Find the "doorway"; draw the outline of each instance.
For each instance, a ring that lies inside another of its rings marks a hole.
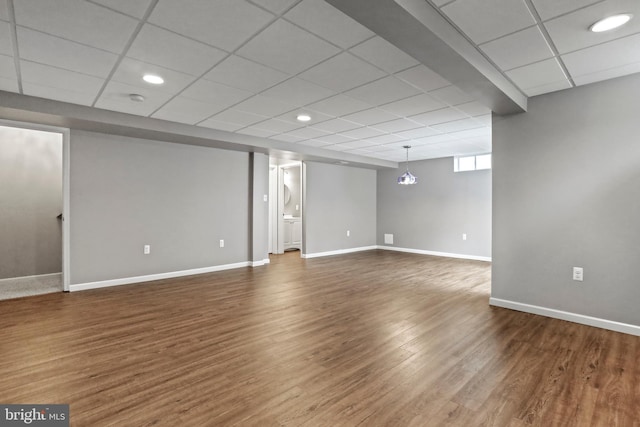
[[[68,259],[68,215],[68,184],[68,131],[62,129],[0,121],[0,300],[61,291],[68,289],[67,263]]]
[[[281,254],[287,251],[298,251],[302,254],[303,242],[303,193],[302,162],[296,161],[286,161],[270,158],[270,166],[269,231],[269,251],[273,254]]]

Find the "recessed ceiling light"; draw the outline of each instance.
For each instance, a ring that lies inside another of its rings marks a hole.
[[[302,113],[303,114],[298,114],[296,118],[299,121],[303,122],[307,122],[311,120],[311,119],[310,115]]]
[[[165,80],[161,77],[157,75],[151,74],[146,74],[143,76],[143,80],[151,84],[158,85],[163,84]]]
[[[598,21],[591,26],[590,29],[593,32],[603,32],[615,29],[625,24],[632,18],[632,14],[628,14],[620,14],[607,17]]]

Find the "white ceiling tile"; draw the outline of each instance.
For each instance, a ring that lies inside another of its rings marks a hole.
[[[153,114],[152,117],[171,121],[189,124],[196,124],[213,115],[221,110],[219,106],[206,103],[181,96],[177,96],[170,101]]]
[[[470,38],[477,44],[483,43],[535,24],[535,21],[524,0],[458,0],[445,6],[441,10]]]
[[[256,95],[234,106],[234,109],[259,115],[272,117],[295,109],[296,107],[293,105],[283,103],[276,100],[259,95]]]
[[[341,92],[367,83],[380,78],[386,75],[384,72],[348,53],[344,52],[317,65],[299,75],[299,77],[325,87]]]
[[[11,32],[11,25],[7,22],[0,21],[0,54],[9,55],[13,55],[12,39]]]
[[[640,0],[607,0],[600,3],[548,21],[544,24],[558,51],[562,54],[595,45],[640,32],[640,19],[636,18],[640,15]],[[634,14],[636,17],[623,26],[613,31],[595,33],[588,30],[591,25],[604,17],[623,12]]]
[[[292,105],[299,106],[303,106],[331,96],[335,95],[334,91],[294,77],[279,84],[261,93],[261,95]]]
[[[385,133],[378,130],[368,127],[363,127],[352,130],[344,132],[341,132],[341,135],[357,139],[369,138],[382,135]]]
[[[493,126],[492,125],[493,118],[491,113],[487,114],[486,114],[478,116],[474,116],[473,118],[483,124],[483,126],[489,127]]]
[[[474,100],[473,98],[455,86],[449,86],[447,87],[441,88],[430,92],[429,95],[430,95],[449,105],[453,106],[469,102]]]
[[[374,145],[365,140],[353,140],[355,141],[351,141],[343,143],[337,144],[327,148],[335,149],[341,151],[366,147],[368,147]]]
[[[250,91],[256,93],[275,85],[289,77],[287,74],[237,56],[231,55],[203,77],[204,78],[234,87]]]
[[[399,132],[395,132],[395,134],[403,139],[416,139],[423,138],[434,135],[438,134],[438,132],[428,127],[423,127]]]
[[[125,47],[137,26],[139,21],[83,0],[20,0],[14,2],[14,6],[17,24],[48,33],[63,38],[119,54]]]
[[[458,120],[444,123],[431,125],[432,128],[437,130],[441,132],[453,132],[467,130],[477,128],[484,127],[484,125],[478,121],[472,118],[468,118],[464,119]]]
[[[18,26],[17,31],[21,59],[28,60],[104,78],[108,76],[117,59],[117,55],[97,49],[51,36],[24,28]]]
[[[284,15],[285,18],[330,42],[335,44],[343,48],[348,48],[356,44],[361,42],[374,35],[371,31],[348,16],[327,3],[323,0],[304,0]]]
[[[305,139],[316,139],[320,137],[328,135],[328,132],[323,131],[319,129],[317,129],[310,127],[306,127],[297,129],[285,134],[288,135]]]
[[[252,128],[259,129],[272,132],[278,134],[288,132],[292,130],[297,129],[305,126],[300,123],[296,124],[276,119],[270,119],[265,121],[255,124],[251,126]]]
[[[391,102],[418,94],[420,91],[392,76],[389,76],[384,78],[346,92],[345,95],[367,102],[375,106]]]
[[[451,138],[456,139],[463,140],[483,138],[491,138],[492,130],[488,127],[481,127],[477,128],[453,132],[451,132],[448,134]]]
[[[352,149],[347,151],[350,152],[348,153],[355,154],[365,156],[372,154],[372,152],[367,149]],[[369,148],[369,146],[366,146],[366,148]]]
[[[42,85],[43,84],[28,82],[22,82],[22,88],[23,94],[38,97],[76,104],[83,105],[92,105],[95,95],[54,87]]]
[[[272,139],[279,140],[279,141],[295,143],[301,141],[305,140],[306,139],[302,137],[298,137],[286,134],[279,134],[281,135],[276,135],[269,137]]]
[[[98,108],[144,116],[148,116],[169,100],[172,95],[165,92],[158,91],[151,87],[138,87],[112,81],[107,84],[95,106]],[[145,97],[145,102],[134,102],[129,97],[130,94],[139,94]]]
[[[174,94],[176,94],[185,88],[190,83],[195,80],[194,76],[171,70],[159,66],[128,58],[124,58],[120,63],[113,75],[112,80],[118,82],[127,84],[132,86],[144,88],[152,87],[159,91]],[[161,85],[152,85],[142,80],[142,76],[147,73],[157,74],[163,78],[165,82]]]
[[[339,49],[319,38],[281,19],[267,28],[236,52],[241,56],[290,74],[296,74],[338,53]]]
[[[91,0],[95,3],[98,3],[110,8],[134,17],[137,18],[142,18],[145,14],[152,0]]]
[[[490,114],[492,110],[476,101],[472,101],[467,103],[457,105],[455,108],[470,116],[477,116]]]
[[[446,105],[440,101],[435,99],[429,95],[425,94],[420,94],[415,96],[383,105],[379,108],[392,113],[401,117],[405,117],[439,109],[444,108]]]
[[[10,80],[15,80],[17,81],[15,64],[14,62],[14,58],[9,56],[4,55],[0,55],[0,77]]]
[[[234,124],[242,125],[241,127],[249,126],[262,121],[268,118],[268,117],[263,116],[245,112],[233,109],[228,109],[212,117],[212,120]]]
[[[19,91],[18,84],[17,80],[3,77],[0,76],[0,90],[11,92],[14,92],[18,93]]]
[[[103,79],[87,75],[27,61],[20,61],[20,68],[23,83],[29,83],[77,93],[86,95],[86,99],[91,101],[82,103],[88,105],[92,104],[98,93],[104,83]]]
[[[1,0],[0,3],[0,20],[9,21],[10,21],[10,16],[7,5],[6,0]]]
[[[584,75],[624,66],[635,63],[640,62],[640,34],[630,36],[626,37],[564,55],[562,55],[562,59],[572,77]]]
[[[145,62],[154,64],[188,74],[199,76],[208,70],[227,55],[224,51],[209,46],[155,26],[146,24],[142,28],[129,50],[126,56]]]
[[[280,14],[300,0],[250,0],[255,4],[259,5],[275,14]]]
[[[361,125],[356,123],[336,118],[334,119],[315,124],[313,127],[319,129],[330,132],[334,133],[341,132],[361,127]]]
[[[584,7],[598,2],[603,0],[532,0],[533,4],[542,20],[546,20]]]
[[[423,125],[406,119],[399,119],[377,124],[373,126],[376,129],[386,132],[397,132],[404,131],[417,128],[419,127],[423,127]]]
[[[201,79],[198,80],[182,92],[180,95],[207,103],[219,105],[226,108],[252,96],[251,92],[241,90],[217,83]]]
[[[190,0],[186,1],[160,0],[148,20],[150,22],[181,34],[228,51],[233,51],[273,19],[273,15],[245,1],[231,0]]]
[[[432,0],[432,1],[436,6],[440,7],[455,0]]]
[[[397,135],[391,134],[385,134],[387,135],[382,135],[374,137],[368,138],[367,139],[368,142],[375,145],[385,144],[402,141],[404,140],[403,138]],[[374,150],[377,151],[379,150]]]
[[[217,130],[227,131],[230,132],[234,132],[244,127],[245,126],[241,125],[219,121],[212,118],[210,118],[198,124],[198,126],[205,127]]]
[[[439,75],[423,65],[419,65],[410,69],[395,74],[395,76],[424,92],[428,92],[437,89],[451,85],[452,84]]]
[[[276,133],[274,132],[251,127],[242,129],[236,131],[236,133],[259,137],[263,137],[267,138],[272,136]]]
[[[454,138],[449,134],[441,134],[419,138],[414,138],[413,141],[417,144],[421,145],[437,144],[454,140]]]
[[[381,153],[392,151],[396,151],[396,147],[383,144],[378,144],[372,145],[366,149],[373,153],[377,153],[380,155],[384,155]],[[400,138],[394,135],[389,135],[387,136],[396,138],[389,141],[389,144],[398,142],[402,142]],[[372,139],[367,139],[367,141],[372,142]],[[408,142],[404,139],[405,144]]]
[[[390,113],[377,108],[374,108],[343,116],[342,118],[363,125],[370,125],[388,121],[398,119],[398,116],[394,115]]]
[[[353,98],[339,94],[330,98],[306,106],[311,110],[316,111],[336,117],[367,109],[372,107],[371,105]]]
[[[340,143],[339,144],[325,145],[323,148],[330,150],[337,151],[346,151],[351,149],[353,148],[349,145]]]
[[[301,145],[310,146],[312,147],[323,148],[329,145],[331,145],[321,141],[313,139],[302,141],[298,143]]]
[[[442,123],[461,119],[469,117],[464,113],[454,108],[449,107],[442,109],[438,110],[420,114],[419,115],[411,116],[410,119],[425,125],[430,125]]]
[[[350,51],[361,58],[373,64],[390,73],[395,73],[408,68],[418,65],[418,61],[387,41],[377,36],[351,49]]]
[[[613,68],[595,72],[579,76],[573,78],[575,84],[579,86],[605,80],[640,72],[640,61],[635,63]]]
[[[350,138],[340,134],[335,134],[331,135],[321,136],[314,139],[325,144],[334,144],[341,143],[349,141],[353,141],[353,138]]]
[[[482,45],[481,48],[501,70],[507,70],[549,58],[555,56],[552,51],[538,26],[534,26]]]
[[[513,81],[517,86],[524,90],[550,84],[554,84],[565,81],[568,82],[561,67],[556,58],[552,58],[547,60],[515,69],[506,73]]]

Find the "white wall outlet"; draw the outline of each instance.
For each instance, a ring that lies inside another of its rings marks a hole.
[[[266,195],[263,195],[263,200],[264,202],[268,202],[268,195],[264,194]]]
[[[467,240],[467,235],[468,234],[464,233],[462,235],[462,240]]]
[[[576,281],[583,281],[583,268],[581,267],[573,267],[573,280]]]
[[[297,203],[295,206],[296,211],[300,210],[299,209],[299,205]]]
[[[346,233],[347,237],[350,237],[350,230],[347,230]]]
[[[384,243],[387,244],[393,244],[394,240],[394,238],[393,234],[384,234]]]
[[[150,254],[151,249],[150,245],[144,245],[143,249],[143,253],[146,255]]]
[[[219,241],[219,246],[220,248],[224,248],[225,244],[224,240],[222,239],[220,240]]]

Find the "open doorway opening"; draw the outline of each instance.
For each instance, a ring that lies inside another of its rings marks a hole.
[[[270,254],[281,254],[287,251],[302,251],[303,246],[303,194],[302,163],[298,161],[287,161],[271,158],[270,163],[269,247]]]
[[[67,135],[62,131],[46,128],[33,129],[0,121],[0,300],[65,290],[65,278],[63,274],[65,262],[64,237],[68,232],[64,223],[67,200],[65,189],[67,140]]]

